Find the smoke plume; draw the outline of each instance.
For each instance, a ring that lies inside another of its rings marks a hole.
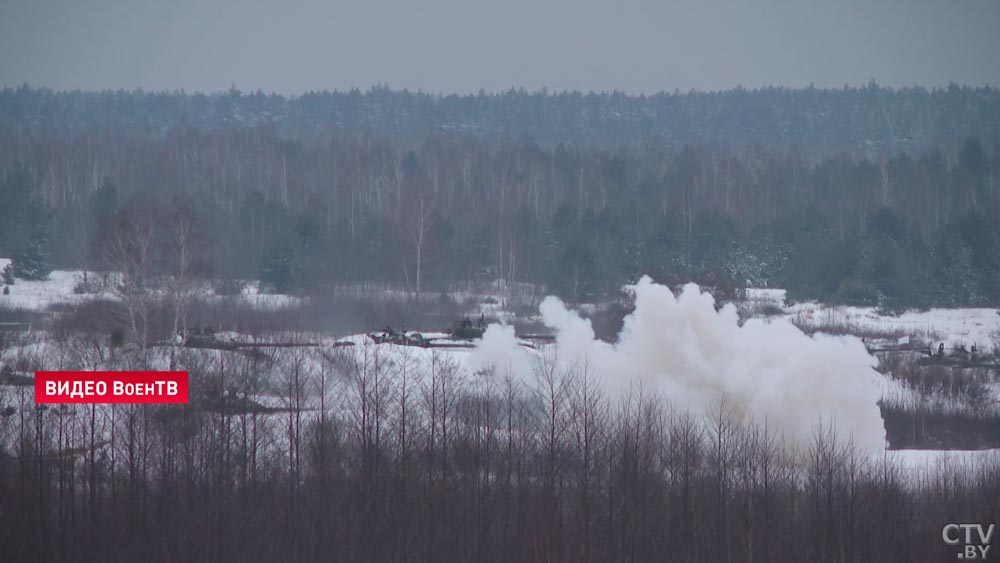
[[[614,345],[596,339],[590,322],[569,309],[556,297],[546,297],[540,308],[544,323],[556,331],[555,360],[566,370],[586,366],[612,395],[640,380],[658,390],[671,404],[695,414],[708,414],[723,401],[737,413],[767,424],[770,429],[792,442],[807,443],[819,425],[835,426],[842,439],[852,439],[857,446],[880,450],[885,448],[885,430],[877,403],[880,398],[874,359],[856,337],[821,335],[808,336],[785,319],[770,320],[750,319],[740,326],[736,309],[730,304],[717,311],[713,297],[690,283],[676,297],[669,289],[644,277],[635,287],[635,310],[627,317]],[[475,367],[493,366],[522,374],[531,367],[531,354],[517,344],[510,327],[493,326],[488,330],[470,359]]]

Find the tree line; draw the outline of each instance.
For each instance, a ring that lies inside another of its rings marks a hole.
[[[867,156],[939,149],[953,152],[967,136],[994,143],[1000,140],[1000,94],[994,87],[890,88],[871,84],[830,89],[768,87],[751,90],[740,88],[716,92],[665,92],[652,95],[631,95],[621,92],[529,92],[522,90],[466,95],[443,95],[393,90],[383,85],[364,90],[311,92],[293,97],[232,89],[214,94],[134,91],[64,92],[26,86],[0,89],[0,127],[65,133],[119,130],[162,136],[178,126],[191,126],[204,131],[273,125],[284,138],[296,140],[323,140],[334,134],[365,134],[404,143],[418,143],[433,134],[460,134],[486,140],[527,140],[551,148],[561,143],[608,148],[636,146],[651,140],[667,143],[700,143],[736,148],[755,146],[774,152],[796,148],[816,158],[842,152]]]
[[[160,219],[185,209],[208,275],[221,280],[260,279],[269,291],[309,293],[359,281],[400,285],[416,292],[441,291],[457,283],[488,280],[536,282],[572,301],[601,300],[645,272],[662,282],[695,280],[710,285],[787,287],[791,296],[890,308],[1000,304],[1000,154],[978,139],[967,138],[954,153],[940,151],[869,158],[839,154],[816,160],[792,152],[651,143],[635,148],[600,149],[561,144],[548,149],[531,142],[485,141],[462,135],[433,135],[413,148],[388,140],[345,135],[317,143],[288,140],[269,127],[204,131],[184,126],[159,137],[116,132],[64,134],[0,129],[0,256],[21,256],[22,277],[42,277],[44,265],[109,270],[107,230],[138,215]]]

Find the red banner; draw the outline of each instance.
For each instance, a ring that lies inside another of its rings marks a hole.
[[[40,371],[35,373],[35,403],[115,403],[186,404],[188,400],[188,373],[184,371]]]

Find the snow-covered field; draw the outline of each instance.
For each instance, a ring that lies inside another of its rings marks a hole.
[[[88,279],[90,288],[105,288],[100,290],[76,293],[76,289],[84,286],[84,272],[80,270],[54,270],[45,281],[33,281],[17,279],[7,295],[0,294],[0,306],[42,312],[54,305],[76,304],[99,299],[113,300],[118,298],[110,288],[111,283],[98,274],[91,273]],[[478,291],[471,288],[454,290],[443,294],[451,301],[468,306],[470,313],[511,323],[517,315],[515,309],[536,305],[540,298],[534,295],[537,289],[529,284],[518,284],[511,293],[504,284],[486,284]],[[201,297],[207,300],[238,302],[261,310],[273,310],[297,307],[306,302],[306,298],[294,295],[261,292],[259,283],[254,280],[240,281],[240,293],[236,295],[219,295],[207,284],[200,289]],[[360,284],[338,288],[337,295],[361,298],[376,298],[385,300],[408,301],[416,299],[428,302],[434,302],[442,297],[441,293],[428,292],[416,297],[413,292],[398,288],[387,288],[383,286]],[[5,263],[9,263],[9,259],[0,259],[0,272]],[[516,302],[511,301],[512,293]]]
[[[298,306],[304,300],[300,297],[291,295],[262,293],[260,291],[258,283],[244,283],[239,296],[221,296],[211,295],[217,299],[225,299],[234,297],[245,303],[260,309],[278,309]]]
[[[814,302],[786,303],[785,289],[747,289],[747,304],[757,312],[769,306],[771,311],[780,310],[775,316],[785,318],[805,329],[832,330],[843,333],[903,336],[929,344],[945,343],[946,347],[963,345],[989,351],[1000,343],[1000,310],[981,308],[935,309],[924,311],[909,311],[897,316],[883,314],[873,307],[833,306]],[[75,294],[74,289],[84,281],[84,272],[77,270],[55,270],[46,281],[16,280],[8,295],[0,295],[0,305],[42,312],[53,305],[79,303],[96,299],[117,299],[111,290]],[[446,293],[451,300],[472,305],[474,313],[509,323],[531,310],[513,311],[505,297],[507,289],[490,284],[485,293],[478,293],[469,288]],[[261,293],[257,282],[243,282],[240,296],[217,296],[210,287],[205,287],[203,297],[210,299],[235,299],[260,309],[276,309],[299,306],[304,298],[292,295]],[[352,286],[339,289],[337,294],[363,296],[379,295],[384,298],[413,299],[413,293],[372,286]],[[518,286],[516,290],[518,304],[525,305],[540,300],[533,296],[538,289]],[[438,299],[441,294],[430,293],[423,295],[428,300]],[[99,278],[91,273],[91,286]]]
[[[72,270],[55,270],[50,275],[48,280],[38,281],[16,279],[14,285],[9,287],[9,294],[5,295],[0,294],[0,304],[8,307],[36,311],[43,311],[54,305],[65,304],[75,304],[97,299],[115,299],[111,292],[85,293],[76,294],[74,290],[84,279],[82,271]]]
[[[749,289],[747,293],[747,301],[760,306],[768,305],[782,309],[781,316],[804,328],[812,328],[818,330],[829,329],[861,335],[865,334],[903,336],[930,344],[944,343],[947,348],[963,345],[971,349],[972,344],[982,351],[990,351],[1000,344],[1000,310],[983,308],[932,309],[925,311],[908,311],[897,316],[882,314],[874,307],[833,306],[812,302],[804,302],[786,305],[785,290],[777,289]]]
[[[118,299],[117,295],[108,288],[78,293],[74,289],[82,287],[84,280],[84,272],[80,270],[54,270],[46,281],[38,281],[16,279],[15,284],[9,287],[9,293],[5,295],[0,294],[0,306],[33,311],[44,311],[54,305],[77,304],[100,299],[113,300]],[[243,284],[240,295],[228,296],[216,295],[210,286],[202,289],[202,297],[206,299],[236,300],[261,309],[277,309],[297,306],[302,302],[302,298],[290,295],[261,293],[256,282]],[[87,279],[91,288],[111,285],[99,275],[91,273]]]
[[[934,309],[923,311],[908,311],[897,316],[880,313],[875,307],[834,306],[814,302],[786,303],[785,291],[780,289],[747,289],[745,307],[756,314],[766,310],[770,318],[785,318],[805,330],[853,334],[892,340],[902,337],[909,338],[911,342],[935,347],[941,342],[948,348],[963,346],[989,352],[1000,346],[1000,310],[982,308]],[[35,311],[44,311],[54,305],[75,304],[97,299],[118,299],[105,280],[104,288],[94,292],[78,293],[74,290],[83,284],[84,272],[77,270],[55,270],[46,281],[17,280],[6,295],[0,295],[0,306]],[[533,287],[516,287],[518,311],[509,306],[507,288],[490,284],[479,293],[471,289],[457,290],[446,294],[449,299],[469,305],[474,314],[509,323],[527,315],[537,319],[535,311],[538,289]],[[261,293],[258,282],[248,281],[241,284],[241,294],[233,296],[216,295],[211,287],[206,285],[202,290],[204,298],[210,300],[235,300],[256,308],[272,310],[300,306],[305,298],[292,295]],[[413,293],[364,285],[338,288],[339,295],[378,296],[385,298],[412,299]],[[90,287],[101,287],[99,275],[90,274]],[[425,299],[439,299],[441,294],[424,294]]]
[[[876,308],[833,306],[812,302],[787,304],[784,289],[752,289],[747,291],[748,310],[766,311],[767,318],[783,318],[808,331],[846,333],[892,342],[899,338],[909,338],[913,344],[976,347],[986,352],[994,350],[1000,342],[1000,310],[976,308],[909,311],[897,316],[881,314]],[[424,348],[386,344],[374,346],[366,335],[349,335],[338,340],[354,343],[353,354],[373,354],[386,364],[415,373],[427,371],[434,365],[448,364],[465,384],[477,384],[481,370],[473,350],[466,348]],[[81,303],[92,299],[117,299],[112,292],[77,293],[73,290],[83,282],[83,272],[57,269],[46,281],[17,280],[7,295],[0,295],[0,306],[43,312],[53,305]],[[973,465],[1000,455],[1000,450],[960,451],[907,450],[892,453],[907,470],[916,474],[944,466]],[[499,292],[478,293],[470,288],[448,294],[455,301],[475,306],[476,311],[505,322],[511,322],[525,315],[525,299],[517,299],[521,311],[512,310]],[[209,287],[204,290],[206,299],[234,299],[260,309],[278,309],[303,304],[302,297],[259,293],[258,283],[244,283],[240,296],[217,296]],[[12,364],[25,358],[36,358],[42,361],[53,353],[43,334],[20,346],[7,349],[0,356],[0,364]],[[910,397],[914,394],[899,381],[878,373],[875,383],[883,396]],[[151,366],[169,367],[168,350],[161,349],[149,358]],[[246,335],[228,332],[215,335],[220,341],[237,342],[248,340]],[[315,335],[321,350],[333,350],[337,338]],[[354,291],[361,295],[378,294],[379,288],[358,287],[344,290],[346,295]],[[205,356],[203,361],[215,361],[211,351],[184,351],[188,354]],[[279,396],[260,396],[263,404],[280,404],[282,400]],[[517,288],[520,295],[531,296],[537,291],[533,288]],[[79,367],[93,369],[108,369],[114,366],[94,364]],[[995,391],[1000,401],[1000,383],[989,383]],[[444,338],[444,334],[424,334],[425,337]],[[401,300],[410,296],[404,292],[397,295]]]

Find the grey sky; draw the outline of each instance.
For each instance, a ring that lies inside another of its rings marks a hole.
[[[310,90],[364,88],[380,82],[391,86],[444,93],[504,90],[510,87],[651,92],[676,89],[723,89],[740,85],[837,86],[875,81],[892,86],[1000,83],[1000,0],[328,0],[289,0],[270,2],[241,0],[0,0],[0,85],[28,84],[64,89],[134,88],[218,91],[234,84],[241,89],[295,94]]]

